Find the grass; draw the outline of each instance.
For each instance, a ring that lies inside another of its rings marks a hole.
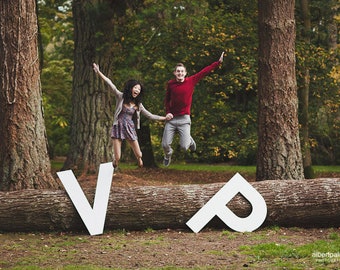
[[[335,267],[339,265],[340,261],[340,238],[339,234],[334,232],[329,235],[327,240],[318,240],[311,243],[301,245],[285,244],[280,244],[273,242],[266,243],[249,246],[241,246],[240,249],[242,253],[252,257],[252,261],[255,265],[258,263],[271,261],[271,267],[284,267],[287,269],[305,269],[311,267],[314,269],[336,269]]]
[[[233,172],[238,171],[242,173],[255,173],[256,171],[256,166],[240,166],[236,165],[220,164],[215,164],[195,163],[171,163],[171,166],[170,166],[166,168],[162,166],[164,165],[158,164],[159,168],[161,168],[165,170],[169,169],[183,171],[200,171],[223,172],[228,171]],[[123,169],[132,169],[136,168],[136,165],[131,163],[121,163],[120,166]],[[340,165],[339,168],[340,170]]]
[[[233,172],[237,171],[241,173],[255,173],[256,171],[256,167],[254,166],[241,166],[222,164],[202,164],[198,163],[184,164],[178,164],[174,163],[176,164],[171,164],[170,168],[175,170],[194,171],[206,171],[219,172],[219,171],[223,172],[228,171]]]
[[[223,172],[234,172],[236,171],[240,173],[249,174],[256,174],[256,165],[247,166],[239,165],[220,164],[215,164],[193,163],[172,163],[170,167],[166,168],[162,167],[162,165],[158,164],[160,168],[167,169],[177,170],[190,171],[200,171]],[[340,166],[331,165],[333,166],[328,166],[314,165],[313,168],[316,175],[323,173],[340,173]],[[131,169],[136,168],[136,164],[125,163],[121,163],[120,166],[123,169]]]
[[[160,164],[158,164],[160,168],[177,170],[190,171],[196,171],[227,172],[234,172],[236,171],[240,173],[255,174],[256,172],[256,166],[254,165],[247,166],[239,165],[231,165],[223,163],[212,164],[198,163],[172,163],[169,168],[165,168]],[[336,165],[329,166],[315,165],[313,167],[315,174],[326,173],[340,173],[340,165],[336,166]],[[63,165],[63,160],[51,160],[51,165],[54,170],[60,170]],[[132,163],[124,163],[124,162],[119,165],[123,169],[132,169],[136,168],[136,164]]]
[[[176,164],[171,164],[171,169],[177,170],[198,171],[224,171],[222,172],[228,171],[233,172],[237,171],[241,173],[256,173],[256,166],[245,166],[239,165],[217,164],[202,164],[198,163],[184,164],[178,164],[174,163]],[[313,166],[315,173],[340,173],[340,166],[323,166],[315,165],[317,166]]]
[[[57,171],[61,169],[63,167],[64,161],[58,160],[51,160],[51,165],[52,169],[56,170]]]
[[[332,173],[340,173],[340,166],[335,166],[336,165],[332,166],[313,166],[314,169],[316,173],[327,173],[325,172]]]
[[[166,233],[155,230],[149,230],[143,234],[131,232],[135,235],[132,239],[128,232],[114,231],[107,231],[105,235],[94,237],[75,234],[41,233],[37,234],[25,233],[12,233],[0,234],[2,245],[0,249],[3,254],[10,254],[10,262],[0,259],[0,268],[19,269],[65,269],[69,270],[78,269],[128,269],[117,267],[120,263],[108,264],[100,256],[108,256],[108,258],[115,253],[121,254],[122,260],[126,259],[125,250],[139,250],[139,256],[151,255],[163,260],[164,256],[179,256],[186,258],[193,248],[189,246],[188,250],[176,247],[177,243],[183,236],[194,245],[196,237],[201,237],[205,235],[180,234],[175,238],[167,238]],[[293,227],[289,236],[282,234],[288,230],[278,227],[272,227],[246,234],[230,231],[214,232],[214,235],[209,235],[201,244],[201,248],[195,251],[200,252],[200,256],[206,257],[207,266],[193,265],[187,268],[178,266],[173,266],[170,259],[167,266],[143,268],[138,269],[222,269],[217,267],[226,261],[233,267],[225,269],[239,269],[245,267],[253,269],[337,269],[340,262],[340,235],[338,229],[329,229],[322,239],[297,243],[293,241],[295,237]],[[209,243],[218,241],[226,244],[236,238],[242,238],[241,243],[248,239],[247,244],[231,246],[225,249],[220,249],[213,245],[209,247]],[[214,257],[217,265],[208,266]],[[242,264],[234,263],[240,257]],[[296,228],[297,233],[302,233],[301,229]],[[279,236],[274,240],[274,235]],[[92,248],[97,252],[91,252]],[[165,255],[164,251],[170,253]],[[175,252],[171,251],[175,247]],[[5,267],[11,265],[11,268]]]

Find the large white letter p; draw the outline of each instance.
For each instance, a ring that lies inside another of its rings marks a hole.
[[[241,232],[252,231],[258,228],[265,220],[267,213],[267,207],[265,201],[259,192],[248,183],[241,175],[237,173],[230,180],[186,223],[194,232],[198,232],[216,215],[228,226],[233,230]],[[242,218],[235,215],[226,205],[232,198],[239,193],[245,197],[249,201],[252,206],[252,212],[248,217]]]

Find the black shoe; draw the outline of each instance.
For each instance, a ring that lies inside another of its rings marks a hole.
[[[171,156],[167,157],[169,158],[164,157],[163,164],[164,166],[168,167],[170,165],[171,161]]]

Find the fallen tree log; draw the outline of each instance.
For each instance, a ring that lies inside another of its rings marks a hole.
[[[221,189],[224,183],[215,184],[162,186],[145,186],[125,188],[112,187],[111,190],[105,224],[105,229],[116,229],[139,230],[148,228],[159,229],[180,229],[187,228],[186,223],[215,193]],[[327,227],[340,226],[340,178],[325,178],[301,181],[293,180],[281,180],[254,182],[250,183],[263,197],[267,205],[267,217],[262,226],[275,225],[281,226],[312,227]],[[67,194],[65,190],[22,190],[10,192],[0,192],[0,231],[7,231],[80,231],[87,230],[78,213]],[[241,196],[237,196],[228,203],[228,207],[239,217],[248,216],[251,210],[250,204]],[[92,205],[95,189],[83,189],[91,205]],[[206,226],[211,227],[228,227],[214,219]]]

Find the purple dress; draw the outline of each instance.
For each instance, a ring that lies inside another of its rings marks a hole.
[[[127,107],[123,105],[122,110],[119,115],[118,118],[118,124],[114,125],[113,126],[111,134],[111,138],[118,139],[137,140],[137,135],[135,127],[135,125],[132,118],[136,110],[135,107]]]

